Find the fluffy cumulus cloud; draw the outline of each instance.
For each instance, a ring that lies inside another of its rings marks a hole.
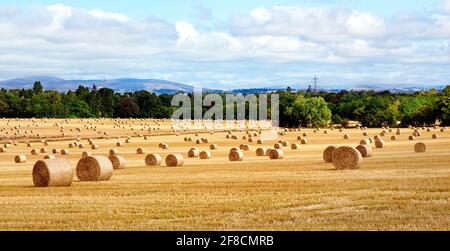
[[[0,7],[0,79],[26,75],[47,74],[69,78],[118,77],[146,77],[163,78],[190,84],[203,84],[209,87],[241,87],[245,85],[252,87],[290,84],[305,85],[313,75],[320,75],[324,84],[404,83],[413,84],[430,84],[445,83],[449,81],[450,61],[450,0],[445,0],[439,9],[430,13],[399,13],[391,17],[381,17],[366,11],[329,7],[278,6],[257,8],[245,13],[236,13],[225,23],[207,28],[194,25],[195,21],[183,20],[174,23],[151,17],[144,20],[139,20],[121,13],[115,13],[98,9],[81,9],[59,4],[48,6],[35,6],[26,8],[10,7]],[[213,16],[209,12],[208,19]]]

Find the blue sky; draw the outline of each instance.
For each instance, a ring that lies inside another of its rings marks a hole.
[[[170,0],[160,1],[113,1],[99,0],[57,1],[1,0],[0,5],[0,79],[4,79],[32,75],[51,75],[60,77],[81,79],[126,77],[159,78],[195,85],[217,88],[276,86],[290,85],[296,87],[305,87],[314,75],[319,75],[321,84],[329,87],[340,86],[378,85],[382,86],[403,85],[416,85],[429,86],[449,83],[450,61],[450,0],[389,0],[307,0],[301,1],[285,0],[235,1]]]

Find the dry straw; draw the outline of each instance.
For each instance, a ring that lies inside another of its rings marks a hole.
[[[116,155],[111,155],[108,157],[111,162],[113,166],[113,169],[124,169],[126,166],[126,161],[122,156]]]
[[[362,156],[360,152],[354,148],[352,147],[346,146],[342,146],[333,151],[332,160],[332,162],[335,168],[339,170],[346,169],[356,169],[360,167],[362,163]]]
[[[109,180],[113,173],[113,166],[111,162],[108,157],[102,156],[88,156],[79,160],[76,168],[76,172],[77,176],[80,181],[102,181]]]
[[[256,151],[256,155],[259,156],[265,156],[266,154],[266,149],[264,148],[257,148]]]
[[[210,159],[212,155],[210,151],[208,151],[204,150],[206,151],[201,151],[199,155],[199,158],[202,159]]]
[[[16,157],[15,155],[14,161],[15,159],[15,163],[24,163],[28,160],[27,159],[25,155],[17,155]]]
[[[284,152],[282,150],[278,149],[271,149],[269,153],[269,158],[272,159],[283,159],[284,157]]]
[[[167,156],[165,160],[166,166],[170,167],[174,167],[181,166],[184,164],[184,158],[179,154],[171,154]]]
[[[332,159],[333,151],[336,150],[337,147],[332,145],[333,146],[328,146],[323,152],[323,158],[326,163],[332,163]]]
[[[363,158],[367,158],[372,156],[372,148],[370,146],[366,145],[358,145],[356,148],[361,154]]]
[[[419,142],[415,144],[414,149],[416,153],[422,153],[426,151],[426,146],[423,142]]]
[[[229,154],[229,160],[232,161],[242,161],[244,156],[244,154],[241,150],[237,149],[233,150],[231,150]]]
[[[162,162],[162,157],[158,154],[148,154],[145,159],[146,166],[160,166]]]
[[[384,148],[385,144],[385,142],[381,139],[379,139],[375,141],[375,147],[378,148]]]
[[[73,176],[72,168],[71,168],[69,160],[62,158],[45,159],[37,161],[34,165],[32,173],[33,182],[36,187],[55,187],[70,186],[72,182]]]
[[[198,157],[199,153],[199,150],[196,148],[191,148],[188,152],[188,156],[189,158]]]
[[[82,157],[92,156],[91,155],[91,153],[87,151],[83,151],[81,155],[82,155]]]

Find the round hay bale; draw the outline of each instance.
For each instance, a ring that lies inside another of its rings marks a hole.
[[[32,149],[31,151],[31,155],[38,155],[38,151],[36,149]]]
[[[119,147],[123,145],[123,143],[121,142],[116,142],[116,146]]]
[[[178,167],[183,165],[184,163],[184,158],[179,154],[171,154],[167,156],[165,160],[166,166],[171,167]]]
[[[301,144],[307,144],[308,142],[308,140],[306,139],[302,139],[301,142]]]
[[[308,136],[308,132],[307,134],[306,132],[302,134],[305,138],[306,137]]]
[[[146,166],[160,166],[162,162],[162,157],[158,154],[148,154],[145,159]]]
[[[74,148],[75,145],[73,143],[69,143],[68,146],[70,148]]]
[[[0,153],[2,153],[6,152],[6,148],[1,147],[0,149]]]
[[[76,167],[76,172],[77,176],[80,181],[105,181],[110,179],[113,173],[113,166],[111,162],[108,157],[102,156],[87,156],[79,160]]]
[[[70,152],[66,149],[62,149],[61,151],[61,155],[68,155],[69,153]]]
[[[266,154],[266,149],[264,148],[257,148],[256,151],[256,155],[259,156],[265,156]]]
[[[201,144],[203,142],[199,139],[198,138],[195,142],[197,143],[195,144]]]
[[[356,148],[361,154],[363,158],[367,158],[372,156],[372,148],[370,146],[366,145],[358,145]]]
[[[378,148],[384,148],[385,144],[385,142],[381,139],[377,140],[375,142],[375,147]]]
[[[368,133],[367,132],[363,132],[363,136],[368,136]]]
[[[380,136],[376,135],[375,135],[373,139],[376,141],[380,139]]]
[[[211,144],[210,146],[210,150],[217,150],[218,149],[218,145],[216,144]]]
[[[53,155],[46,155],[45,154],[44,159],[54,159],[57,158]]]
[[[360,145],[370,145],[370,141],[368,139],[364,139],[360,141]]]
[[[441,127],[440,132],[445,132],[445,130],[446,129],[442,128]]]
[[[438,137],[438,135],[437,134],[433,134],[432,137],[432,139],[437,139]]]
[[[40,151],[40,153],[46,153],[49,151],[45,148],[41,148]]]
[[[296,143],[294,143],[291,145],[291,149],[294,150],[296,150],[300,148],[300,145]]]
[[[188,152],[188,156],[189,158],[198,157],[199,155],[199,149],[195,148],[191,148]]]
[[[392,137],[391,135],[391,140],[395,141],[396,139],[397,141],[397,136],[393,135]]]
[[[201,151],[199,154],[199,158],[202,159],[210,159],[212,155],[210,151],[208,151],[204,150],[206,151]]]
[[[235,150],[230,151],[229,156],[228,156],[230,161],[242,161],[244,157],[244,153],[240,150],[237,149]]]
[[[122,156],[116,155],[111,155],[108,157],[111,162],[113,166],[113,169],[124,169],[126,166],[126,161]]]
[[[83,151],[81,155],[82,155],[82,157],[92,156],[91,155],[91,153],[87,151]]]
[[[346,140],[350,138],[350,135],[346,134],[343,136],[343,139],[347,139]]]
[[[423,142],[419,142],[417,143],[416,143],[414,147],[414,151],[417,153],[422,153],[426,151],[426,146]]]
[[[413,135],[411,135],[407,138],[410,140],[414,140],[415,138],[415,136]]]
[[[280,143],[276,143],[275,145],[274,143],[274,149],[282,149],[283,147],[284,146]]]
[[[139,154],[145,154],[146,152],[144,148],[140,147],[136,149],[136,153]]]
[[[332,163],[332,155],[334,151],[338,147],[331,145],[333,146],[328,146],[323,152],[323,158],[326,163]]]
[[[281,143],[283,147],[285,147],[289,145],[289,142],[285,141],[282,141]]]
[[[27,147],[32,147],[34,145],[31,143],[27,143]]]
[[[53,150],[52,148],[52,153],[55,154],[56,154],[60,153],[60,149],[56,148],[54,148]]]
[[[109,155],[117,155],[118,154],[118,150],[116,149],[110,149],[109,151]]]
[[[169,149],[169,146],[167,144],[163,143],[161,146],[161,149]]]
[[[25,155],[16,155],[14,159],[15,161],[15,163],[26,163],[27,159]]]
[[[251,150],[251,146],[246,144],[241,144],[239,148],[244,151],[250,151]]]
[[[352,147],[346,146],[342,146],[334,150],[332,156],[332,162],[335,168],[339,170],[348,169],[356,169],[360,167],[362,163],[362,156],[360,152],[354,148]]]
[[[55,187],[70,186],[72,182],[73,176],[72,169],[68,160],[63,158],[46,159],[38,161],[34,164],[32,174],[33,182],[36,187]]]
[[[284,152],[282,150],[278,149],[271,149],[269,153],[269,158],[272,159],[283,159],[284,157]]]
[[[301,136],[297,136],[297,140],[302,140],[304,138]]]
[[[95,150],[99,148],[99,146],[95,144],[92,144],[91,147],[92,150]]]
[[[257,144],[263,144],[265,142],[263,140],[259,139],[257,140]]]

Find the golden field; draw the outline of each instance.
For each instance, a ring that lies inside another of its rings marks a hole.
[[[265,130],[260,137],[265,138],[263,146],[269,148],[280,140],[286,140],[290,143],[300,143],[296,137],[308,132],[308,144],[300,146],[299,150],[284,149],[284,159],[271,160],[266,156],[257,158],[255,151],[260,145],[241,139],[245,132],[232,132],[239,140],[226,139],[227,131],[215,132],[213,136],[207,131],[201,130],[199,136],[181,130],[179,137],[171,131],[171,121],[90,119],[15,120],[0,119],[2,144],[14,139],[17,145],[13,145],[0,155],[0,230],[7,230],[450,230],[450,129],[443,132],[431,127],[431,132],[421,131],[422,135],[413,141],[407,140],[413,129],[403,128],[398,140],[391,142],[390,137],[395,131],[384,136],[386,147],[374,150],[373,157],[364,159],[361,169],[339,171],[323,161],[322,152],[329,145],[345,145],[356,146],[363,137],[361,129],[329,130],[327,135],[323,129],[315,133],[310,129],[303,129],[272,138]],[[58,187],[40,188],[34,187],[31,174],[34,163],[46,154],[31,155],[30,151],[40,147],[66,149],[70,151],[69,155],[60,157],[68,158],[74,171],[74,178],[71,187]],[[125,169],[115,170],[111,180],[99,182],[79,182],[75,174],[75,167],[83,151],[106,156],[110,148],[114,148],[128,161]],[[144,147],[147,153],[159,153],[164,157],[170,153],[181,153],[186,160],[183,167],[146,167],[144,161],[145,155],[136,154],[137,147]],[[244,161],[239,162],[228,161],[228,150],[243,143],[250,144],[253,148],[245,153]],[[212,159],[187,158],[187,152],[192,146],[207,151],[211,143],[218,144],[219,150],[212,150]],[[420,141],[427,145],[426,153],[414,153],[414,144]],[[68,144],[76,141],[78,134],[86,149],[68,148]],[[27,154],[27,163],[16,164],[13,157],[18,154]],[[96,151],[88,148],[87,138],[92,138],[99,147]],[[115,142],[124,141],[126,136],[133,136],[130,142],[118,148]],[[382,128],[364,130],[372,137],[380,133]],[[197,145],[195,138],[209,138],[210,143]],[[159,142],[167,143],[170,149],[164,150],[158,147]],[[186,142],[182,139],[187,136],[192,138],[195,142]],[[41,139],[47,139],[50,145],[44,146]],[[344,141],[343,134],[350,134],[350,139]],[[432,133],[438,133],[439,139],[432,139]],[[34,142],[32,147],[27,147],[26,141]],[[150,135],[146,140],[138,135]]]

